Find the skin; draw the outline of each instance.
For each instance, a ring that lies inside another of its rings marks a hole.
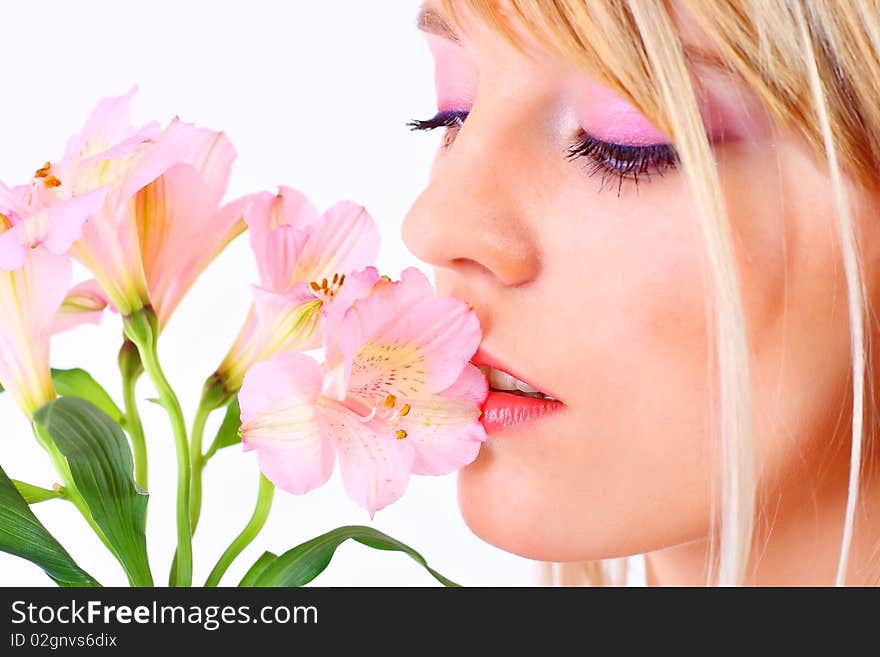
[[[708,386],[707,348],[715,342],[705,316],[712,294],[699,224],[684,175],[677,169],[635,184],[629,179],[601,187],[586,158],[570,161],[564,155],[582,127],[601,132],[623,122],[644,134],[645,119],[568,62],[552,57],[512,21],[533,56],[528,57],[463,9],[459,43],[430,33],[427,37],[438,64],[438,102],[448,104],[459,97],[470,113],[461,129],[449,129],[436,154],[428,186],[415,201],[403,225],[403,238],[415,256],[435,267],[438,291],[472,303],[481,321],[485,347],[538,388],[564,401],[563,411],[488,439],[475,462],[459,473],[459,504],[466,523],[478,536],[505,550],[540,561],[581,561],[645,553],[650,584],[698,585],[704,582],[714,471],[718,473],[709,410],[715,394]],[[835,214],[828,174],[810,149],[790,132],[774,126],[746,85],[710,70],[697,71],[713,107],[706,113],[732,230],[751,355],[759,504],[755,526],[755,544],[747,584],[833,584],[840,547],[848,474],[851,391],[846,286],[835,230]],[[873,582],[872,543],[880,535],[875,460],[869,449],[848,582]],[[862,238],[868,295],[876,299],[878,250],[876,198],[852,189],[856,227]],[[678,18],[685,42],[704,46],[685,15]],[[439,2],[426,5],[442,15]]]

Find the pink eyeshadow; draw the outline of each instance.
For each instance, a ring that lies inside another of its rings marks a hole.
[[[441,37],[431,34],[427,34],[426,39],[433,56],[435,64],[435,85],[438,110],[468,109],[473,103],[476,96],[478,75],[476,67],[467,55],[463,47]]]
[[[628,145],[643,146],[669,143],[669,138],[622,98],[603,85],[592,81],[585,87],[578,106],[578,120],[585,131],[599,140]]]
[[[588,79],[585,83],[581,77],[578,84],[579,94],[577,117],[581,126],[588,134],[600,140],[627,145],[644,146],[670,143],[670,138],[621,97],[597,81]],[[752,116],[758,116],[757,111],[741,99],[739,103],[734,102],[737,98],[720,98],[712,94],[700,100],[700,113],[710,141],[719,142],[759,134],[760,125]],[[721,89],[728,92],[731,84]]]

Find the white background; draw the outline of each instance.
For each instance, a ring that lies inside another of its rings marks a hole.
[[[431,57],[414,23],[418,0],[290,2],[281,0],[143,1],[137,2],[44,0],[3,5],[4,98],[0,106],[0,178],[9,185],[25,182],[44,161],[59,159],[68,137],[78,130],[99,98],[125,93],[136,82],[140,89],[132,108],[136,124],[175,116],[227,133],[239,151],[228,198],[286,183],[303,191],[321,208],[346,197],[365,205],[381,226],[383,244],[378,266],[393,277],[415,261],[400,239],[400,225],[408,207],[425,184],[438,136],[410,132],[404,123],[435,113]],[[439,572],[465,585],[532,585],[536,564],[489,546],[470,533],[458,513],[454,477],[414,477],[403,500],[377,513],[374,526],[417,548]],[[241,237],[210,267],[178,310],[160,341],[160,357],[189,417],[196,406],[202,381],[218,364],[235,335],[249,303],[249,284],[257,278],[246,237]],[[256,456],[234,447],[220,452],[206,469],[204,511],[195,542],[195,582],[202,583],[214,562],[250,516],[257,491]],[[234,584],[263,550],[279,552],[342,524],[371,524],[367,513],[348,500],[336,473],[325,487],[300,498],[279,491],[266,529],[230,570],[225,583]],[[158,584],[164,584],[175,541],[174,516],[175,464],[171,433],[162,409],[147,402],[141,406],[149,442],[151,496],[147,526],[151,561]],[[434,580],[404,554],[373,551],[358,544],[344,544],[316,585],[434,585]],[[52,354],[55,367],[86,367],[121,402],[116,356],[121,334],[118,317],[108,315],[101,326],[87,326],[55,339]],[[52,500],[32,508],[84,568],[105,585],[125,585],[120,569],[69,504]],[[57,480],[25,421],[7,394],[0,396],[0,463],[11,477],[46,486]],[[51,583],[38,567],[0,552],[0,585],[45,585]],[[142,400],[155,394],[145,378],[137,391]]]

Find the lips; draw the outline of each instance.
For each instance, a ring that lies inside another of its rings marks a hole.
[[[547,415],[562,409],[564,405],[555,396],[543,391],[537,386],[514,373],[497,358],[487,352],[481,346],[471,360],[487,377],[490,389],[488,396],[483,406],[481,420],[487,434],[495,434],[521,427],[534,422]]]

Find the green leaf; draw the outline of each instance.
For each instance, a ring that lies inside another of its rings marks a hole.
[[[78,566],[67,552],[38,520],[5,472],[0,467],[0,550],[28,560],[40,567],[59,585],[67,587],[96,587],[101,585]]]
[[[33,504],[63,496],[63,491],[46,489],[16,480],[11,480],[20,494],[27,504]]]
[[[217,450],[227,447],[239,444],[241,440],[238,432],[241,425],[240,415],[241,415],[238,398],[236,396],[227,407],[225,415],[214,441]]]
[[[238,586],[241,587],[252,587],[263,572],[278,556],[271,552],[266,551],[262,554],[243,577]]]
[[[89,401],[99,408],[118,424],[122,424],[124,420],[124,414],[105,390],[89,373],[82,369],[76,368],[64,370],[52,368],[52,375],[53,381],[59,395],[77,397]]]
[[[339,545],[349,538],[374,549],[404,552],[426,569],[431,575],[445,586],[450,587],[459,586],[431,568],[420,554],[410,547],[385,534],[367,526],[344,526],[333,530],[300,545],[273,559],[266,553],[254,564],[242,581],[241,586],[274,587],[293,587],[302,586],[311,581],[327,567]]]
[[[86,400],[75,397],[62,397],[46,404],[35,415],[35,420],[51,438],[68,463],[73,482],[89,509],[96,525],[101,529],[132,582],[137,585],[152,585],[146,547],[145,522],[148,495],[137,487],[133,477],[133,461],[129,445],[120,427],[98,407]]]

